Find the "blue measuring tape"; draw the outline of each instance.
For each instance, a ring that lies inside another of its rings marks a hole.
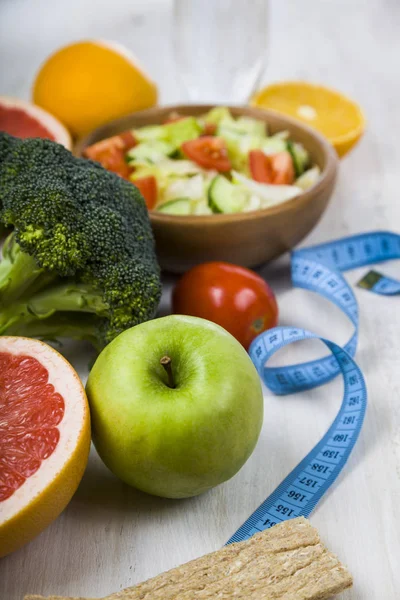
[[[326,383],[341,373],[344,380],[344,394],[340,409],[330,428],[319,442],[248,519],[229,540],[227,544],[243,540],[282,521],[300,516],[308,517],[318,502],[336,479],[343,468],[358,438],[362,426],[367,404],[367,391],[362,372],[354,360],[358,337],[358,305],[355,295],[341,273],[355,268],[400,258],[400,235],[388,232],[374,232],[341,239],[329,243],[298,250],[292,253],[292,281],[294,286],[318,293],[337,305],[348,317],[354,325],[354,333],[343,348],[332,342],[303,329],[286,327],[278,327],[267,331],[258,336],[250,346],[249,354],[265,384],[276,394],[283,395],[313,388]],[[306,339],[320,339],[329,349],[331,354],[324,358],[292,366],[272,368],[266,367],[266,363],[272,355],[285,346]],[[372,292],[383,295],[400,295],[400,282],[371,269],[357,285]]]

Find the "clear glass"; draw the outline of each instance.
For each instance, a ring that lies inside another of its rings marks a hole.
[[[174,0],[173,27],[173,44],[176,66],[191,102],[198,103],[242,104],[246,103],[259,84],[265,65],[267,42],[268,0]]]

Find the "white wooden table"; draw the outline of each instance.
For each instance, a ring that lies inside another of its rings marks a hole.
[[[239,474],[227,483],[198,498],[182,501],[168,501],[147,496],[119,483],[93,453],[79,490],[64,513],[32,543],[0,562],[0,600],[20,600],[26,592],[97,597],[126,587],[223,545],[226,540],[318,440],[334,416],[341,401],[342,385],[339,379],[321,389],[280,399],[265,391],[265,423],[257,449]],[[318,2],[311,0],[272,0],[271,28],[266,40],[270,55],[264,81],[298,77],[327,83],[348,93],[362,104],[368,118],[368,130],[360,146],[341,163],[337,189],[323,220],[303,244],[320,242],[348,234],[375,229],[400,229],[400,170],[399,117],[400,5],[396,0],[341,0]],[[345,600],[397,600],[400,595],[400,299],[385,299],[357,290],[361,315],[361,334],[357,358],[367,378],[370,402],[362,435],[343,474],[311,517],[326,542],[346,562],[354,576],[355,587],[341,597]],[[170,29],[168,0],[121,0],[107,3],[93,0],[2,0],[0,4],[0,93],[28,96],[33,73],[45,55],[64,42],[85,37],[115,38],[133,48],[160,84],[164,103],[185,99],[178,85],[168,44]],[[291,290],[287,256],[263,271],[278,293],[282,324],[300,324],[343,344],[352,329],[337,309],[306,292]],[[68,355],[85,377],[88,348],[82,344],[68,348]],[[284,362],[316,353],[304,347],[286,352]],[[395,274],[396,266],[388,265],[386,272]],[[162,304],[168,309],[168,292]],[[348,277],[354,282],[359,272]]]

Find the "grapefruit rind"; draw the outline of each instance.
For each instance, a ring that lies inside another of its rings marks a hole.
[[[28,355],[37,359],[49,372],[49,382],[64,399],[65,403],[64,417],[58,427],[60,434],[59,442],[50,457],[43,461],[39,470],[30,477],[7,499],[0,503],[0,557],[7,555],[32,539],[53,521],[64,509],[74,494],[83,475],[87,463],[90,446],[90,417],[86,395],[80,379],[69,363],[55,350],[43,342],[26,338],[0,337],[0,351],[20,355]]]
[[[20,99],[6,96],[0,96],[0,105],[11,108],[19,108],[38,121],[52,134],[57,142],[71,151],[72,145],[72,140],[68,131],[60,121],[47,111],[40,107],[32,103],[30,103]]]

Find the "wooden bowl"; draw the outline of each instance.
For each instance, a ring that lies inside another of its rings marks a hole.
[[[294,141],[301,142],[310,154],[312,162],[321,168],[321,179],[311,188],[299,196],[275,207],[245,213],[196,216],[177,216],[150,211],[150,218],[155,236],[160,266],[167,271],[180,273],[197,264],[208,261],[221,260],[248,267],[254,267],[272,259],[291,249],[309,233],[321,217],[331,196],[335,183],[338,161],[335,151],[321,135],[301,123],[275,112],[248,107],[228,107],[235,117],[246,115],[266,122],[270,133],[287,130]],[[172,110],[184,115],[202,115],[212,107],[207,105],[184,105],[158,108],[137,112],[102,126],[77,143],[74,150],[75,155],[81,155],[85,147],[125,130],[163,122]]]

